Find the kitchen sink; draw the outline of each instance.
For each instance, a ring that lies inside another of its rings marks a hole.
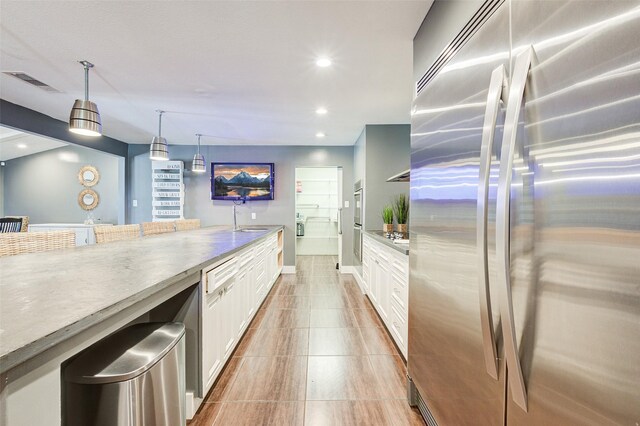
[[[241,227],[240,232],[261,232],[268,231],[268,229],[266,228],[242,228]]]

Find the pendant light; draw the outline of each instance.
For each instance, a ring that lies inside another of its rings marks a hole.
[[[161,122],[164,111],[156,110],[159,114],[159,125],[158,136],[153,137],[150,148],[150,160],[158,160],[160,161],[169,159],[168,146],[166,139],[161,136]]]
[[[85,72],[85,95],[84,100],[76,99],[72,108],[69,121],[69,130],[74,133],[94,137],[101,136],[102,130],[101,118],[97,106],[94,102],[89,101],[89,69],[95,65],[85,60],[78,62],[83,65]]]
[[[203,155],[200,152],[200,142],[201,134],[196,134],[197,138],[197,153],[194,155],[192,163],[192,171],[196,173],[202,173],[206,172],[205,160]]]

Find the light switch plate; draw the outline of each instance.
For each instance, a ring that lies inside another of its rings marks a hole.
[[[346,200],[344,202],[344,208],[349,208],[349,202],[350,201]]]
[[[251,214],[251,219],[254,220],[256,219],[256,214],[257,213],[253,212]]]
[[[137,207],[138,205],[138,201],[134,199],[132,202],[133,206],[133,207]]]

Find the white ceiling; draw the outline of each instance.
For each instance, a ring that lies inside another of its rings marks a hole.
[[[2,0],[0,20],[0,66],[2,71],[23,71],[60,91],[50,93],[3,74],[0,78],[0,92],[3,99],[66,121],[74,99],[83,97],[83,68],[76,61],[86,59],[96,64],[90,75],[90,99],[97,103],[102,117],[104,134],[129,143],[149,143],[157,128],[157,108],[169,111],[163,118],[163,134],[171,144],[195,144],[197,133],[216,136],[202,138],[202,144],[345,145],[353,145],[365,124],[385,124],[408,123],[413,92],[412,71],[412,40],[433,0],[414,1],[26,1]],[[328,56],[334,61],[330,68],[318,68],[315,63],[317,56]],[[324,116],[316,116],[315,111],[321,105],[330,111]],[[325,132],[326,138],[316,139],[315,132]]]
[[[68,145],[67,144],[54,139],[39,136],[26,133],[9,128],[0,126],[0,161],[7,161],[12,159],[37,153]]]

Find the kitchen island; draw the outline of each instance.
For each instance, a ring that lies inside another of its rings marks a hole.
[[[272,226],[250,232],[234,232],[222,226],[167,234],[101,245],[87,246],[51,252],[0,258],[0,371],[1,377],[0,404],[3,408],[0,424],[60,424],[61,365],[84,348],[132,322],[182,320],[187,327],[187,390],[192,392],[192,410],[206,391],[202,381],[202,350],[203,346],[202,303],[205,291],[201,283],[215,267],[241,253],[247,265],[254,256],[270,254],[262,288],[270,288],[282,269],[282,226]],[[265,290],[252,298],[255,303],[261,303],[266,294]],[[243,274],[244,283],[250,284],[250,280]],[[255,313],[255,307],[246,307]],[[38,410],[32,410],[37,402]]]

